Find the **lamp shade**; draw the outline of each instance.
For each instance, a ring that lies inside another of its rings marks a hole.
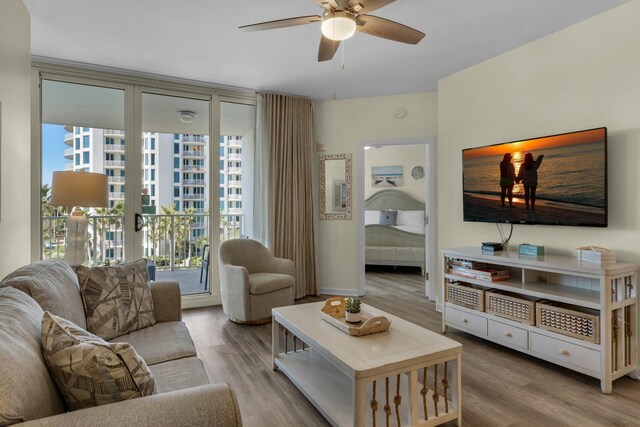
[[[51,206],[74,207],[108,207],[108,179],[105,174],[69,171],[58,171],[53,172],[51,196]]]

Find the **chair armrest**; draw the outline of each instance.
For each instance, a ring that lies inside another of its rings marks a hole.
[[[289,275],[295,277],[295,267],[294,262],[288,259],[273,257],[269,262],[268,271],[272,273],[284,274]]]
[[[95,426],[151,426],[155,427],[192,426],[241,426],[242,422],[236,397],[228,384],[211,384],[203,386],[128,400],[66,413],[27,422],[19,425],[28,427],[45,426],[64,426],[68,427]]]
[[[154,282],[150,282],[152,296],[154,308],[154,316],[157,323],[181,320],[181,294],[178,282],[172,281],[158,281]]]
[[[219,266],[221,291],[230,295],[249,295],[249,274],[246,267],[227,264],[221,264]]]

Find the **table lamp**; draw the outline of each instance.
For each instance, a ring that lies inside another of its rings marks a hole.
[[[96,207],[108,207],[108,179],[105,174],[70,171],[55,171],[52,178],[51,201],[52,206],[66,207],[72,209],[66,221],[65,254],[64,261],[73,266],[80,265],[84,260],[88,221],[81,208]]]

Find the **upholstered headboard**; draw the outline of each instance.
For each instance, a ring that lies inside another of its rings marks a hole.
[[[407,211],[414,210],[425,210],[425,202],[416,199],[410,195],[402,191],[393,189],[379,191],[365,200],[365,209],[370,210],[403,210]]]

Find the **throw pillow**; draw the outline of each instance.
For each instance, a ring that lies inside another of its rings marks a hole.
[[[379,222],[381,225],[394,226],[396,225],[397,211],[391,210],[386,210],[384,211],[380,211],[380,222]]]
[[[88,331],[108,340],[155,324],[152,295],[148,279],[147,261],[143,259],[137,261],[116,266],[91,268],[78,265],[76,272],[79,279],[80,289],[85,311]]]
[[[50,372],[70,411],[151,395],[154,389],[155,381],[145,362],[128,343],[118,343],[110,344],[98,337],[80,328],[71,322],[45,311],[42,321],[42,346],[44,357]]]

